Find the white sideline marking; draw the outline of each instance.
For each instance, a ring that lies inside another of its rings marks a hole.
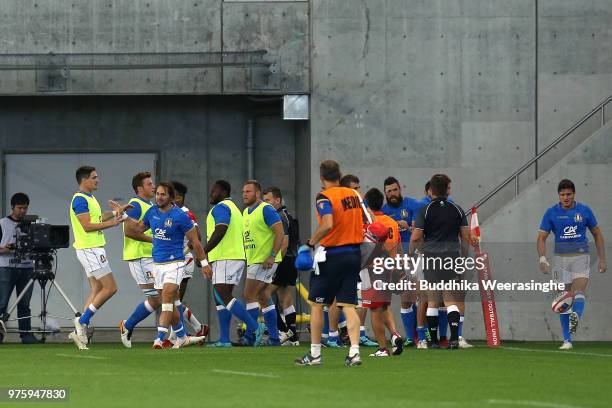
[[[560,404],[556,403],[538,401],[526,400],[505,400],[491,399],[486,401],[487,403],[495,405],[501,405],[522,406],[544,408],[581,408],[580,406]]]
[[[244,376],[257,377],[274,378],[278,378],[278,376],[277,375],[261,373],[250,372],[236,371],[230,370],[212,369],[211,371],[216,373],[225,374],[240,375]]]
[[[603,357],[612,358],[612,354],[591,353],[587,352],[562,351],[560,350],[547,350],[533,349],[513,347],[501,346],[500,348],[508,350],[528,352],[534,352],[551,353],[569,355],[594,356],[592,357]]]
[[[65,354],[56,354],[56,356],[74,358],[94,359],[99,360],[104,360],[108,359],[106,357],[92,356],[77,355]]]

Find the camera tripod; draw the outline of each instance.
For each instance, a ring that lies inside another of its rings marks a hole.
[[[33,284],[38,281],[41,292],[41,310],[38,316],[31,316],[19,317],[13,320],[25,319],[35,317],[39,317],[41,321],[41,326],[40,330],[30,330],[29,333],[41,333],[41,343],[45,343],[47,334],[53,333],[47,329],[47,317],[52,317],[64,319],[72,321],[72,318],[62,316],[50,315],[47,312],[47,302],[50,294],[50,290],[46,290],[48,282],[53,287],[55,287],[65,301],[76,317],[82,315],[75,307],[59,284],[55,279],[55,275],[50,269],[38,267],[38,262],[35,262],[34,272],[32,278],[21,292],[17,296],[13,304],[8,308],[7,312],[0,317],[0,321],[1,329],[6,333],[14,330],[7,330],[6,323],[9,319],[11,314]]]

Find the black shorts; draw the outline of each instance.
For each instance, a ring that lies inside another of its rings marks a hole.
[[[450,281],[459,279],[460,275],[457,274],[454,269],[450,269],[444,268],[444,262],[450,258],[454,260],[460,256],[455,252],[446,252],[448,253],[430,254],[426,254],[426,258],[429,257],[441,259],[443,262],[439,263],[425,260],[429,264],[425,264],[430,268],[424,268],[423,275],[425,280],[430,283],[439,283],[443,281]]]
[[[361,258],[361,252],[358,245],[353,248],[344,250],[338,253],[327,253],[325,262],[319,264],[319,275],[315,274],[315,271],[311,272],[309,294],[309,302],[317,304],[326,305],[332,304],[335,298],[339,306],[355,306],[358,304],[357,291],[357,285],[359,281],[359,277]]]
[[[282,260],[277,269],[274,277],[272,281],[272,284],[280,287],[295,286],[297,278],[297,270],[295,264],[296,257],[290,256],[286,256]]]

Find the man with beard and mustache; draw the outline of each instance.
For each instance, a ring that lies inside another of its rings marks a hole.
[[[382,207],[382,213],[392,218],[398,223],[402,245],[406,253],[410,239],[413,221],[422,205],[419,201],[413,198],[402,196],[401,186],[398,180],[394,177],[387,177],[384,182],[384,192],[387,203]],[[413,336],[416,320],[416,310],[415,312],[410,293],[404,292],[402,296],[400,315],[406,334],[406,341],[405,346],[414,346]]]

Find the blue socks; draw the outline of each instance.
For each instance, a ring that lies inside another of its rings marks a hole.
[[[92,304],[90,304],[83,314],[80,316],[79,321],[80,324],[88,325],[90,321],[90,320],[97,310],[95,306]]]
[[[274,303],[273,305],[268,306],[262,310],[263,317],[268,330],[269,335],[269,339],[273,342],[279,342],[279,333],[277,327],[277,318],[276,309]]]
[[[158,327],[157,339],[161,341],[163,341],[166,337],[168,333],[168,329],[165,327],[159,326],[161,327]]]
[[[181,300],[176,300],[175,302],[175,306],[177,309],[179,314],[180,324],[183,325],[184,323],[184,318],[185,306],[179,301]]]
[[[259,313],[259,303],[257,302],[254,302],[246,304],[246,310],[249,315],[256,323],[257,324],[258,323]]]
[[[439,326],[438,333],[440,337],[447,337],[448,322],[448,318],[447,311],[446,307],[440,307],[439,309],[438,320]]]
[[[342,327],[346,326],[345,321],[346,323],[346,319],[343,312],[342,313],[342,309],[340,312],[338,324],[338,327]]]
[[[240,320],[244,322],[247,326],[247,331],[255,331],[258,327],[257,320],[254,320],[250,314],[247,311],[244,304],[236,298],[234,298],[227,304],[226,308],[235,316]]]
[[[421,326],[417,327],[418,340],[420,341],[422,340],[426,340],[426,327],[424,326]]]
[[[460,317],[458,329],[458,336],[461,337],[462,337],[462,331],[464,320],[464,314],[460,314]]]
[[[230,311],[224,306],[218,304],[217,308],[217,312],[219,321],[220,335],[220,343],[230,343],[230,326],[232,315]]]
[[[182,338],[186,336],[186,335],[183,324],[184,323],[180,322],[174,326],[171,327],[178,338]]]
[[[585,303],[585,297],[584,293],[579,291],[580,292],[576,292],[574,299],[574,303],[572,306],[572,310],[577,313],[579,318],[582,319],[583,313],[584,313]]]
[[[125,328],[131,332],[137,324],[149,316],[154,310],[150,305],[146,299],[145,301],[139,304],[128,319],[125,322]]]
[[[328,310],[326,309],[324,309],[324,323],[322,331],[323,334],[328,334],[329,332],[329,317]]]
[[[365,337],[366,335],[366,333],[365,326],[360,326],[360,337]]]
[[[401,308],[400,313],[401,318],[405,331],[407,340],[413,341],[413,336],[416,319],[416,314],[412,305],[408,308]]]
[[[569,313],[562,313],[558,316],[560,316],[560,320],[563,336],[564,341],[572,341],[571,338],[569,327]]]

